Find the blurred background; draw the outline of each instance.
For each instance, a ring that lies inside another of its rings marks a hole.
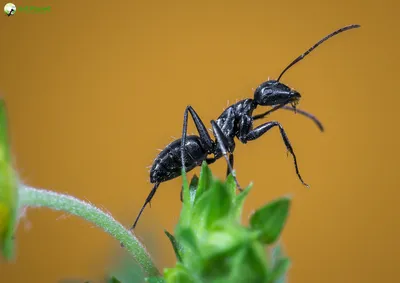
[[[400,98],[397,82],[399,78],[399,2],[387,0],[379,2],[355,0],[319,1],[109,1],[14,1],[18,12],[12,17],[0,16],[1,46],[0,91],[7,103],[15,164],[24,182],[32,186],[71,194],[107,210],[125,226],[131,225],[151,188],[147,166],[151,165],[158,152],[181,133],[184,109],[190,103],[206,123],[217,118],[225,107],[238,99],[251,98],[255,87],[269,78],[276,78],[286,65],[321,38],[336,29],[349,24],[361,24],[363,28],[346,32],[325,43],[284,75],[282,82],[298,90],[303,95],[298,108],[314,113],[324,124],[326,132],[321,134],[310,120],[286,111],[277,111],[269,118],[282,122],[297,154],[301,174],[312,189],[307,190],[298,179],[277,129],[246,145],[237,143],[235,165],[241,185],[255,182],[243,215],[249,215],[254,209],[279,196],[291,194],[294,202],[291,216],[283,235],[283,244],[293,263],[290,273],[290,282],[398,282],[400,247],[396,244],[400,235],[398,206],[400,183],[398,175],[399,145],[398,107]],[[45,209],[29,209],[17,232],[17,260],[13,263],[0,262],[1,282],[54,282],[66,278],[99,279],[124,253],[111,237],[81,219]],[[136,230],[137,234],[152,252],[160,269],[175,265],[174,253],[162,229],[173,231],[181,206],[180,200],[181,178],[160,185],[151,207],[146,209]],[[40,14],[18,11],[19,6],[52,7],[50,12]],[[212,165],[213,173],[224,179],[226,163],[222,160]],[[188,132],[196,132],[192,122]]]

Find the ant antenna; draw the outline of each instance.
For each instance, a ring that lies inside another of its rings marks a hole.
[[[334,36],[340,33],[350,29],[358,28],[361,26],[356,24],[357,25],[350,25],[339,29],[328,35],[322,39],[314,45],[304,53],[297,58],[285,68],[279,76],[277,80],[278,81],[279,81],[283,74],[290,68],[298,62],[300,61],[312,51],[325,41]]]

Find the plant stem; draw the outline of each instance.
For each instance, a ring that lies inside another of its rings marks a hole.
[[[133,256],[140,265],[145,273],[149,276],[160,276],[160,273],[153,263],[151,258],[145,248],[135,236],[126,229],[109,214],[97,208],[89,203],[68,195],[58,193],[51,191],[29,187],[25,185],[21,185],[19,192],[19,202],[20,207],[46,207],[54,210],[63,211],[80,217],[94,224],[109,234],[121,243]]]

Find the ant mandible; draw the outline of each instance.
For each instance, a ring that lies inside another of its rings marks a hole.
[[[210,165],[223,156],[227,163],[227,174],[232,174],[238,189],[242,191],[233,170],[235,142],[233,138],[237,138],[244,144],[260,137],[274,127],[278,127],[284,143],[288,151],[293,157],[296,173],[303,185],[308,186],[303,180],[299,171],[295,154],[284,129],[280,123],[276,121],[267,122],[253,129],[253,121],[260,119],[279,109],[284,109],[296,112],[313,120],[322,132],[323,127],[316,117],[309,113],[296,109],[298,103],[301,96],[298,92],[281,83],[280,79],[284,73],[322,43],[332,37],[344,31],[360,27],[360,25],[350,25],[339,29],[328,35],[319,41],[292,62],[282,71],[277,80],[269,80],[263,83],[256,88],[253,99],[244,99],[230,106],[215,120],[211,120],[212,129],[216,142],[211,139],[204,124],[196,112],[190,105],[185,109],[183,127],[182,138],[174,141],[161,151],[154,161],[150,173],[150,181],[154,185],[130,230],[134,229],[145,207],[152,199],[160,183],[173,179],[181,175],[182,171],[187,172],[201,165],[204,160]],[[187,136],[188,113],[190,113],[200,136],[193,135]],[[258,115],[251,116],[258,105],[263,106],[272,106],[270,110]],[[212,153],[213,157],[207,158]]]

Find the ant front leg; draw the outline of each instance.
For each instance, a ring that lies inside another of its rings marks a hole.
[[[317,126],[321,132],[324,132],[324,128],[322,124],[317,117],[310,113],[303,110],[288,106],[283,106],[282,109],[288,110],[302,115],[312,120]]]
[[[285,105],[279,105],[275,107],[261,114],[260,114],[253,116],[253,120],[256,120],[264,118],[268,115],[275,111],[279,109],[283,109],[291,111],[297,113],[306,117],[312,120],[317,126],[322,133],[324,130],[324,128],[322,124],[317,117],[312,114],[305,111],[301,110],[300,109]]]
[[[236,175],[233,170],[232,165],[230,161],[230,158],[228,158],[228,153],[225,146],[229,144],[227,138],[223,133],[221,129],[213,119],[211,122],[215,138],[220,149],[227,162],[228,168],[228,174],[231,173],[233,177],[239,191],[243,191],[243,190],[240,186],[237,180]]]
[[[278,127],[280,131],[282,138],[289,153],[293,156],[296,173],[298,177],[304,186],[309,187],[303,180],[301,176],[298,168],[296,156],[291,145],[286,133],[284,129],[280,123],[276,121],[272,121],[261,125],[253,130],[248,130],[251,128],[246,127],[242,129],[239,139],[244,143],[248,141],[254,140],[260,137],[274,127]],[[252,117],[247,117],[249,123],[251,118]]]

